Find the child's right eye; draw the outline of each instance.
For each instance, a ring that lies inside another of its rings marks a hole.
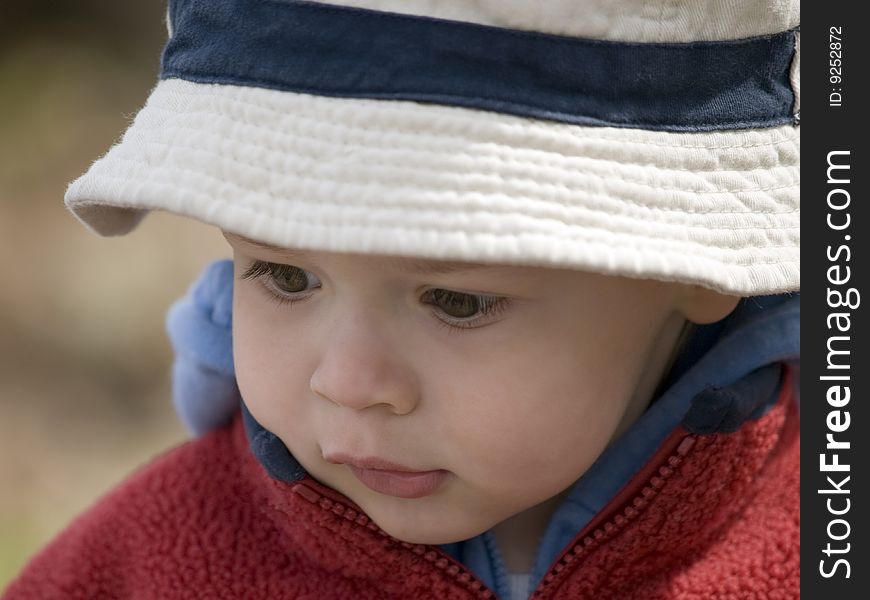
[[[319,286],[320,282],[315,275],[295,266],[261,261],[256,261],[241,275],[241,279],[255,280],[264,277],[266,286],[276,295],[280,297],[302,293]],[[316,283],[309,286],[310,279]]]

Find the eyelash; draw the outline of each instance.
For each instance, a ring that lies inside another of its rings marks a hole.
[[[468,294],[437,288],[426,292],[425,296],[430,297],[438,290],[445,292],[474,297],[478,301],[480,317],[464,320],[460,320],[450,317],[438,317],[437,324],[446,329],[448,333],[465,330],[478,328],[480,322],[489,319],[507,309],[511,299],[504,297]],[[280,306],[290,306],[308,298],[310,294],[300,297],[292,297],[287,295],[274,284],[274,277],[289,268],[299,268],[286,265],[257,260],[240,276],[240,279],[255,281],[259,280],[272,299]],[[431,303],[427,303],[433,306],[438,306]]]

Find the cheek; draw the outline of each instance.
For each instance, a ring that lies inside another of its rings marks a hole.
[[[281,324],[280,316],[274,306],[264,306],[265,302],[255,297],[251,290],[237,290],[234,300],[233,325],[233,351],[236,376],[241,396],[254,417],[266,428],[278,434],[298,420],[291,417],[303,407],[297,399],[305,398],[306,382],[300,367],[303,358]]]
[[[452,363],[444,372],[453,371],[454,375],[442,377],[436,396],[450,403],[444,408],[450,428],[443,437],[457,441],[451,459],[471,470],[471,478],[492,489],[507,490],[510,485],[536,485],[556,493],[582,475],[600,455],[611,440],[632,400],[645,363],[654,322],[645,315],[638,316],[621,313],[619,323],[597,311],[582,311],[555,307],[515,335],[505,337],[472,360]],[[603,315],[599,319],[577,318],[584,314]]]
[[[621,416],[620,402],[602,403],[602,392],[610,386],[607,382],[597,381],[597,388],[589,379],[594,370],[587,370],[582,363],[570,359],[545,361],[535,360],[534,344],[525,347],[534,352],[521,355],[509,352],[502,355],[499,368],[461,372],[464,376],[450,378],[449,388],[440,389],[436,396],[450,400],[444,409],[446,428],[443,438],[453,441],[452,464],[462,465],[466,479],[483,488],[517,495],[517,486],[556,493],[577,479],[595,460],[607,444]]]

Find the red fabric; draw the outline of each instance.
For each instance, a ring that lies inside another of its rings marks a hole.
[[[345,497],[310,480],[292,486],[270,479],[249,451],[241,421],[237,418],[233,425],[171,451],[137,473],[79,518],[33,560],[2,596],[5,600],[130,598],[153,599],[277,599],[492,598],[492,594],[436,547],[406,545],[384,534]],[[682,600],[799,597],[799,419],[788,384],[779,402],[767,415],[732,434],[696,436],[675,432],[666,448],[576,540],[546,577],[535,598],[654,599]]]

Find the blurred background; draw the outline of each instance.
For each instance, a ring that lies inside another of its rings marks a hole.
[[[21,568],[27,559],[96,499],[134,469],[188,437],[173,415],[170,394],[171,351],[164,330],[165,311],[175,299],[183,295],[204,264],[230,254],[218,230],[178,217],[153,213],[131,236],[102,239],[84,229],[62,206],[64,188],[117,140],[155,83],[165,34],[163,0],[120,2],[113,0],[0,0],[0,417],[0,591]]]

